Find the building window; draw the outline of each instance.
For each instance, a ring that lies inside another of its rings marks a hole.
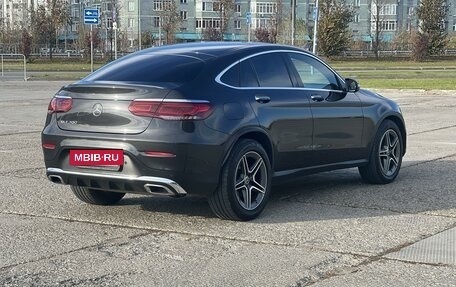
[[[180,12],[180,16],[182,20],[187,20],[187,11],[183,10],[181,11]]]
[[[202,18],[204,19],[198,18],[200,19],[196,19],[196,27],[197,29],[216,28],[220,28],[220,23],[221,23],[220,19],[214,18]]]
[[[259,14],[272,14],[277,12],[277,4],[275,3],[257,3],[256,6],[256,10],[255,12]]]
[[[153,19],[153,24],[155,28],[161,27],[160,26],[160,17],[156,16],[154,16]]]
[[[131,1],[129,1],[128,4],[128,11],[131,12],[135,11],[135,2]]]
[[[360,7],[360,2],[362,1],[358,0],[354,0],[354,6],[356,7]]]
[[[235,10],[238,16],[242,15],[241,14],[241,5],[240,4],[236,4],[235,6]]]
[[[353,22],[355,23],[359,23],[359,14],[355,14],[354,17]]]
[[[214,11],[213,6],[214,3],[213,2],[209,2],[206,1],[202,2],[202,11],[206,11],[209,12]]]
[[[397,21],[380,21],[379,28],[380,31],[396,31],[397,27]],[[371,23],[371,31],[375,31],[376,29],[376,22],[374,21],[372,22]]]
[[[180,0],[180,3],[183,4],[187,4],[187,0]]]
[[[256,25],[252,28],[264,28],[268,27],[268,25],[270,21],[269,19],[265,18],[254,18],[253,21],[253,23]]]
[[[312,18],[314,14],[315,4],[311,3],[309,3],[308,8],[308,15],[312,16]]]
[[[234,24],[235,29],[240,30],[241,28],[241,21],[240,20],[236,20],[235,19]]]
[[[156,11],[162,11],[166,9],[171,6],[171,0],[154,0],[154,5],[153,10]]]
[[[375,5],[377,4],[373,3],[372,6],[372,15],[377,15],[377,9],[379,9],[378,14],[381,15],[397,15],[397,4]]]
[[[135,24],[134,26],[135,23],[135,19],[133,18],[129,18],[128,21],[128,28],[134,28]]]

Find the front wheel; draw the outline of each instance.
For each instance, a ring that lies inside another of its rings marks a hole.
[[[75,196],[82,201],[90,204],[99,205],[112,205],[118,202],[124,197],[125,193],[112,192],[108,191],[98,190],[94,190],[86,187],[76,186],[70,186]]]
[[[370,156],[369,163],[365,166],[359,167],[360,174],[363,180],[369,183],[384,184],[392,182],[397,176],[401,167],[403,154],[403,140],[401,132],[396,124],[390,120],[386,120],[381,125],[374,139],[372,151]]]
[[[253,140],[247,139],[243,139],[234,146],[229,159],[223,167],[219,186],[215,192],[209,197],[209,204],[214,213],[219,217],[223,219],[234,220],[250,220],[256,218],[263,211],[270,193],[271,179],[271,165],[267,154],[261,144]]]

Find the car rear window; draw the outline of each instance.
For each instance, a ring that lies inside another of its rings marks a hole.
[[[204,62],[198,59],[186,56],[176,55],[150,54],[145,55],[137,55],[126,57],[118,61],[104,67],[85,78],[84,81],[114,81],[137,82],[147,83],[160,82],[170,82],[179,83],[192,81],[203,70]]]

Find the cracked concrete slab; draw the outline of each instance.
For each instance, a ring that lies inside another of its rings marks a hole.
[[[223,221],[213,216],[205,199],[191,197],[179,199],[141,196],[129,196],[118,205],[109,207],[88,205],[80,202],[74,197],[68,187],[55,185],[45,180],[21,179],[7,179],[1,176],[3,188],[0,192],[0,197],[7,199],[0,203],[0,209],[5,212],[22,213],[100,223],[142,228],[153,230],[192,234],[274,244],[297,246],[308,246],[338,252],[348,252],[368,255],[377,254],[406,242],[413,242],[446,228],[456,222],[454,218],[431,217],[419,214],[404,214],[381,210],[316,204],[289,200],[285,201],[277,197],[272,198],[262,217],[252,222],[237,222]],[[26,196],[36,204],[24,204],[21,199]],[[20,190],[17,189],[17,183],[24,187]]]
[[[0,269],[0,286],[158,286],[181,285],[211,286],[216,285],[241,286],[300,286],[324,284],[344,286],[453,286],[455,271],[447,266],[427,265],[380,259],[384,253],[399,250],[454,226],[456,222],[456,199],[453,191],[456,156],[455,145],[456,124],[454,91],[382,91],[383,94],[399,101],[405,116],[409,138],[408,152],[404,160],[404,168],[396,182],[385,186],[368,185],[361,182],[356,169],[352,169],[308,176],[297,182],[274,186],[271,201],[260,219],[250,222],[228,222],[215,218],[205,200],[200,198],[171,199],[158,197],[128,196],[117,206],[106,207],[83,204],[74,197],[68,187],[52,184],[44,178],[39,132],[33,130],[41,130],[49,100],[63,83],[31,82],[23,84],[0,82],[0,198],[0,238],[4,243],[0,248],[0,258],[10,260],[10,267]]]
[[[216,238],[198,237],[187,235],[157,233],[133,238],[126,238],[93,247],[75,251],[69,254],[58,255],[46,260],[24,264],[0,271],[0,285],[5,286],[84,286],[276,286],[292,285],[300,275],[316,280],[335,267],[343,269],[360,263],[363,259],[348,255],[335,254],[307,249],[236,241]]]
[[[0,270],[9,266],[20,265],[29,262],[51,257],[78,249],[99,244],[117,238],[127,238],[134,235],[140,234],[142,231],[130,229],[121,229],[108,226],[92,225],[76,222],[64,221],[51,219],[0,213],[0,231],[2,244],[0,244]]]

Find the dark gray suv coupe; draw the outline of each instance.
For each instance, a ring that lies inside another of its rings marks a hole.
[[[294,47],[254,43],[198,43],[167,46],[147,49],[122,58],[100,69],[82,80],[62,88],[51,100],[42,137],[42,142],[47,176],[52,182],[69,185],[76,196],[84,202],[104,205],[115,204],[127,193],[162,195],[178,197],[192,194],[206,196],[215,214],[221,218],[235,220],[249,220],[258,216],[264,208],[270,194],[272,178],[300,175],[343,168],[358,167],[362,178],[367,182],[379,184],[390,183],[398,175],[406,148],[406,129],[400,109],[396,103],[377,94],[359,88],[356,81],[343,78],[317,56]]]

